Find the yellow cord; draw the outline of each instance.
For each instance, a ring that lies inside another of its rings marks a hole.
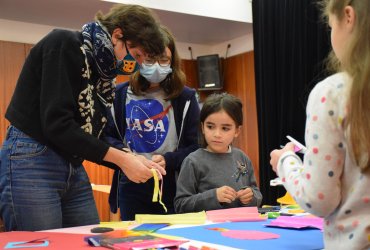
[[[153,168],[154,169],[151,169],[153,175],[154,181],[154,185],[153,196],[152,201],[154,202],[158,202],[158,196],[159,198],[159,202],[163,207],[166,213],[167,211],[167,209],[165,205],[162,201],[161,199],[162,197],[162,192],[161,194],[163,183],[163,177],[162,179],[161,177],[162,181],[161,189],[159,189],[159,179],[158,174],[160,175],[159,171]]]

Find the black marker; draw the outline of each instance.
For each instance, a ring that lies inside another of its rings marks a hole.
[[[105,227],[94,227],[96,228],[92,228],[91,231],[93,233],[102,233],[109,232],[114,230],[113,228]]]

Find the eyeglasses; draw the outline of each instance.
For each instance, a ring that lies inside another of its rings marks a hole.
[[[157,59],[155,58],[148,58],[144,59],[143,64],[145,64],[147,66],[151,66],[155,64],[157,61],[159,65],[165,67],[170,65],[171,63],[171,59],[167,57],[162,57]]]

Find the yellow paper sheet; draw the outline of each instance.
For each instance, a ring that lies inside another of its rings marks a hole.
[[[291,193],[287,192],[286,193],[284,196],[277,199],[277,202],[283,205],[292,205],[297,204],[296,202],[290,194]]]
[[[99,227],[109,227],[115,229],[129,229],[135,225],[135,226],[138,224],[133,221],[116,221],[112,222],[100,222]]]
[[[135,219],[136,223],[168,223],[173,225],[178,224],[204,224],[206,221],[206,215],[205,211],[201,211],[203,212],[190,213],[176,214],[164,215],[142,214],[136,214]]]

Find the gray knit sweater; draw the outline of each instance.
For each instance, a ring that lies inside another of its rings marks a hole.
[[[210,210],[246,206],[259,206],[262,201],[262,195],[257,186],[251,161],[240,149],[232,148],[230,153],[213,153],[201,148],[187,156],[183,162],[177,183],[177,189],[175,201],[175,209],[177,213],[196,212],[204,210]],[[217,200],[216,189],[225,185],[232,187],[237,191],[244,187],[248,186],[252,188],[254,196],[251,202],[245,205],[238,200],[236,200],[231,203],[221,203]],[[247,165],[247,173],[241,176],[237,182],[233,174],[238,170],[238,161]]]

